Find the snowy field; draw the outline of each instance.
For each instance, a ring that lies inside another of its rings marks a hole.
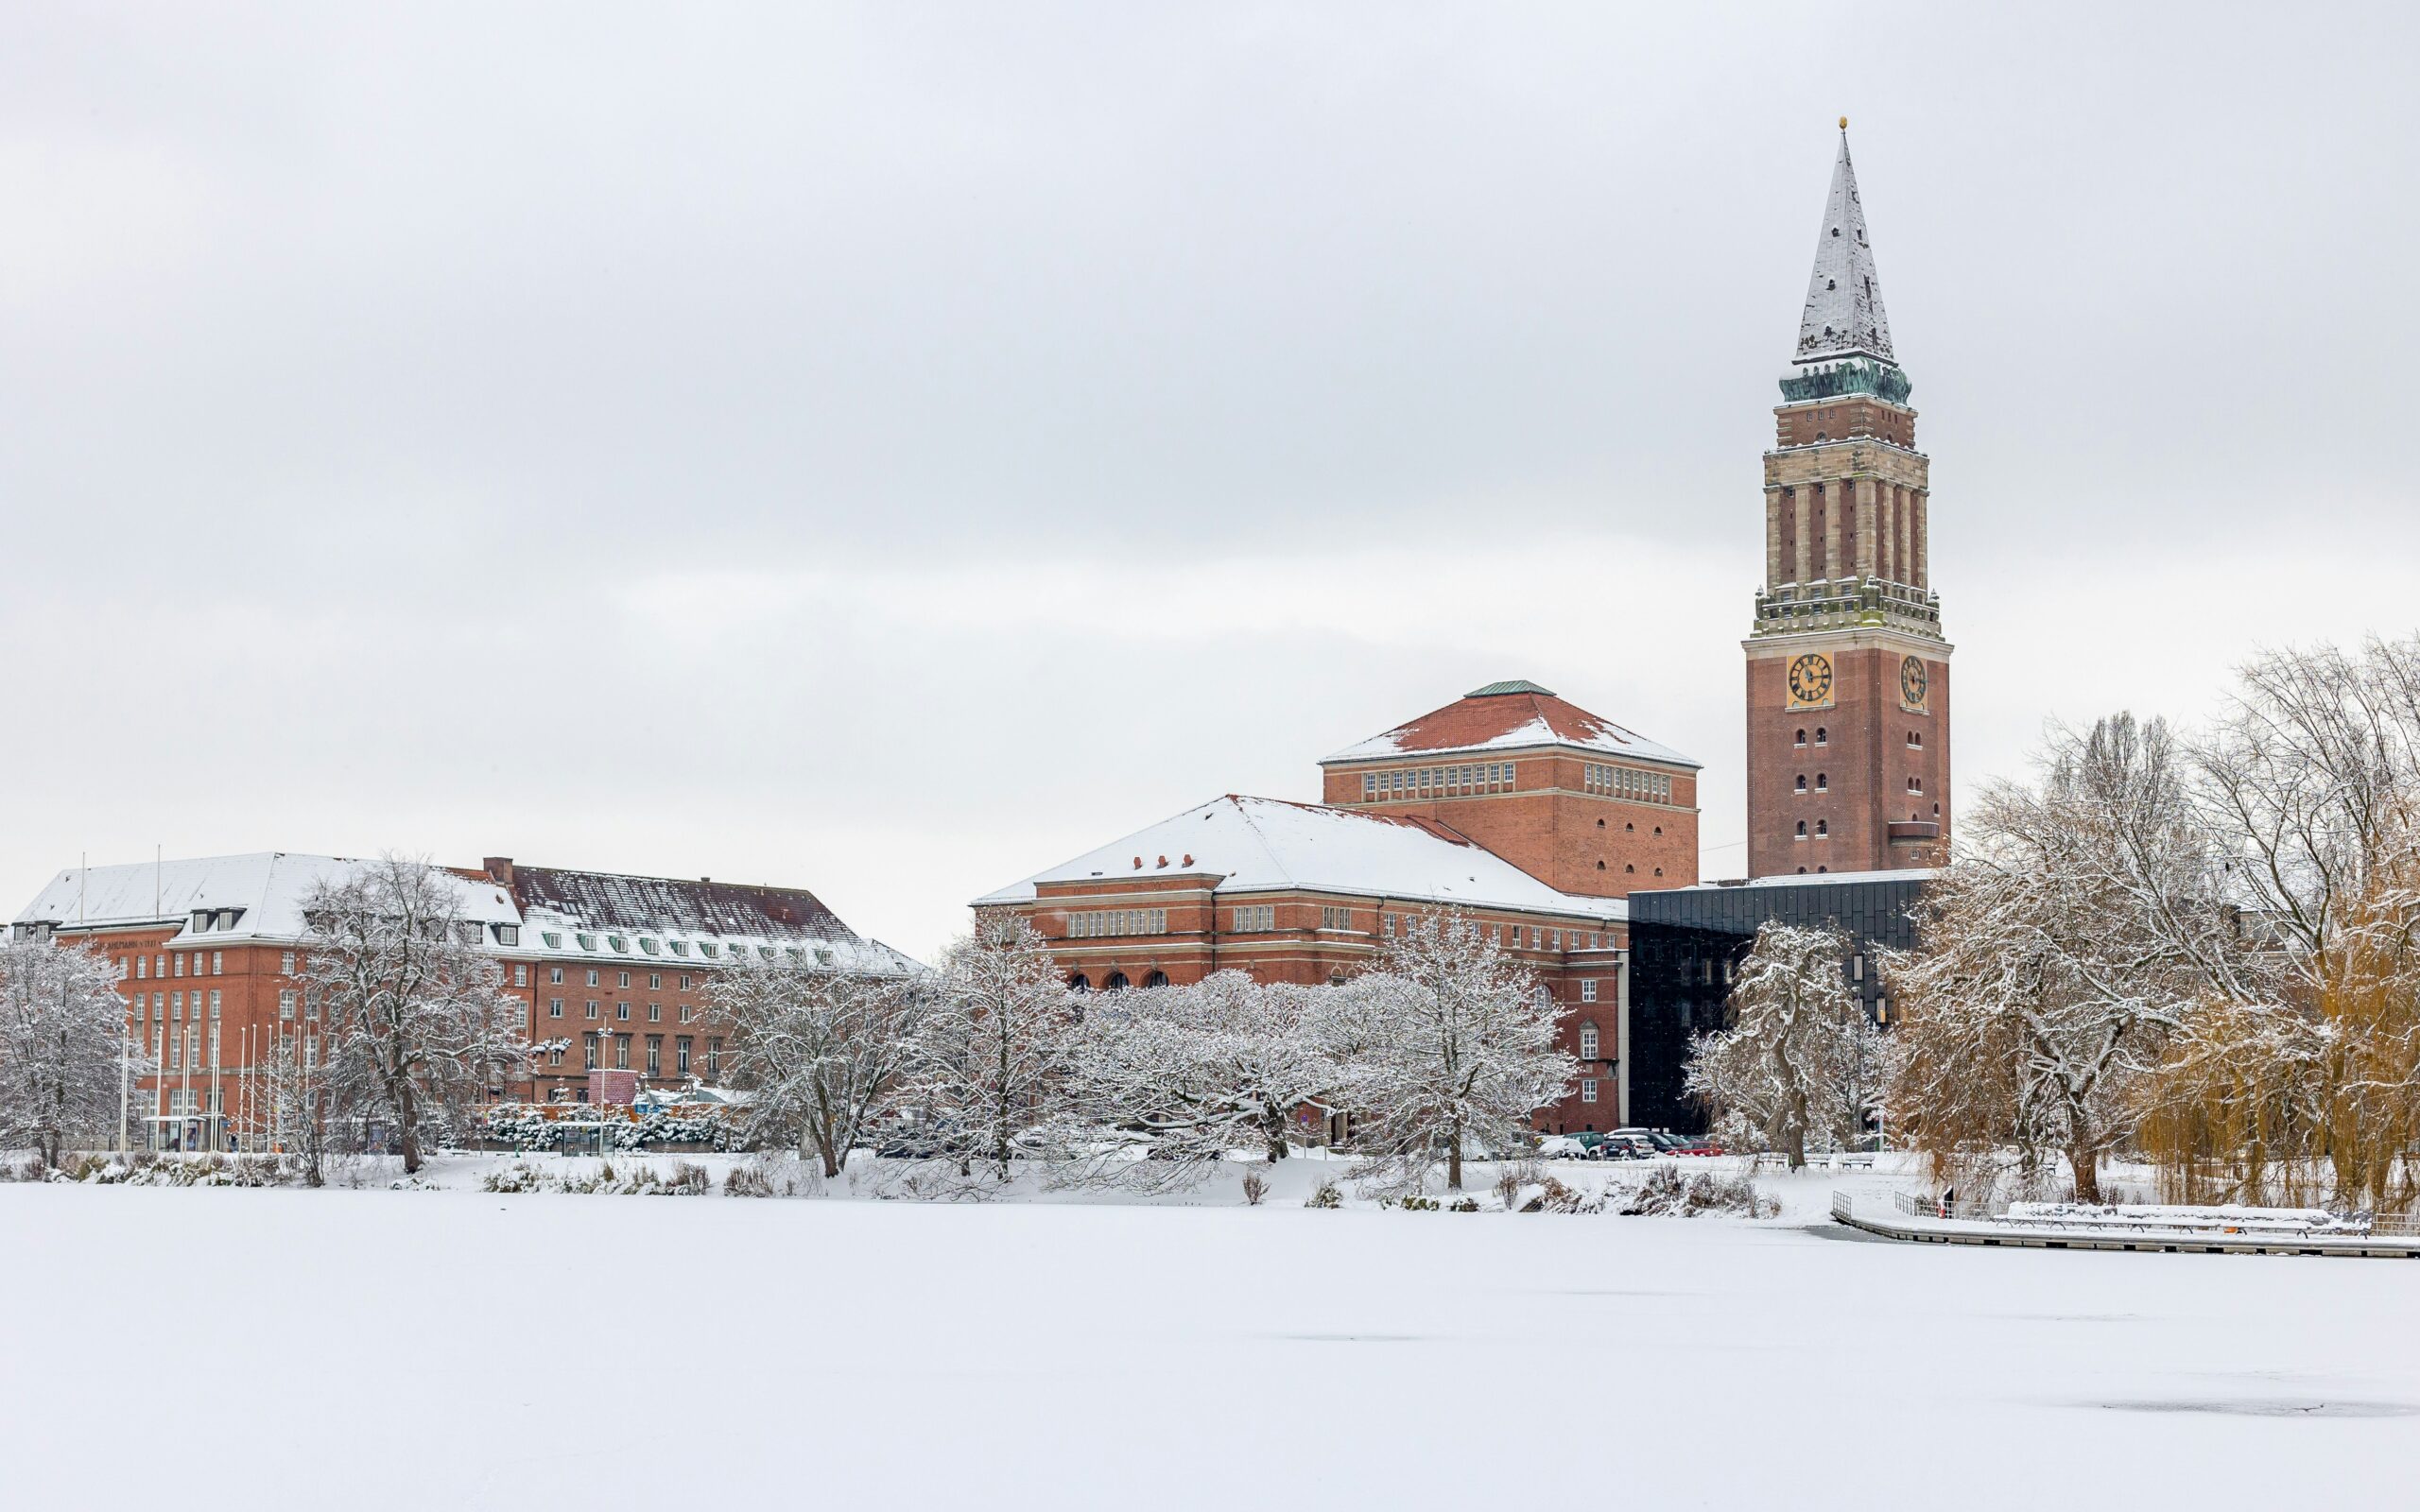
[[[1225,1178],[1187,1203],[933,1206],[897,1202],[479,1194],[487,1161],[441,1169],[437,1191],[271,1191],[0,1185],[0,1480],[11,1507],[404,1508],[667,1503],[896,1508],[1624,1505],[1641,1507],[2247,1507],[2410,1505],[2420,1450],[2420,1267],[2383,1261],[2056,1253],[1914,1246],[1850,1237],[1817,1217],[1833,1184],[1877,1190],[1875,1176],[1775,1182],[1789,1207],[1775,1222],[1304,1210],[1312,1163],[1293,1160],[1267,1206],[1247,1209]]]

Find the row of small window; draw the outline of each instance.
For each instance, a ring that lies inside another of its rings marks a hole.
[[[547,981],[549,985],[564,985],[566,969],[560,966],[547,968]],[[602,986],[599,969],[586,969],[585,985],[593,988]],[[617,987],[627,989],[633,986],[633,972],[622,970],[617,974]],[[664,974],[649,972],[648,976],[648,989],[664,990]],[[692,990],[693,980],[690,974],[679,974],[678,990]],[[523,968],[515,968],[515,985],[524,985]]]
[[[1503,792],[1513,787],[1515,772],[1513,763],[1488,763],[1440,767],[1403,768],[1364,774],[1364,799],[1388,799],[1450,793]]]
[[[1067,915],[1067,937],[1097,937],[1167,933],[1168,912],[1163,908],[1097,911]]]
[[[602,1036],[593,1032],[582,1037],[584,1070],[600,1070],[599,1039],[611,1039],[613,1069],[631,1070],[631,1035]],[[663,1075],[664,1036],[651,1035],[645,1038],[644,1069],[648,1075]],[[695,1040],[685,1035],[674,1040],[674,1074],[684,1075],[692,1074]],[[706,1044],[705,1072],[708,1076],[719,1075],[722,1040],[711,1038]],[[564,1047],[559,1043],[548,1047],[547,1065],[558,1066],[564,1064]]]
[[[583,1005],[583,1019],[597,1021],[603,1013],[600,1005],[596,1000],[586,1000]],[[631,1022],[632,1017],[631,1005],[626,1002],[614,1004],[614,1018],[618,1022]],[[565,1018],[565,1004],[563,999],[552,998],[548,1000],[548,1019]],[[663,1005],[651,1003],[646,1005],[646,1022],[663,1022]],[[687,1005],[679,1005],[677,1022],[683,1023],[691,1022],[697,1010]]]
[[[154,1022],[182,1021],[186,1016],[184,991],[180,990],[165,993],[138,991],[131,996],[130,1005],[140,1025],[147,1028]],[[214,1022],[220,1017],[222,995],[218,989],[211,989],[207,996],[207,1017]],[[204,993],[199,988],[192,992],[192,1016],[198,1021],[204,1015]]]
[[[745,960],[750,947],[737,941],[669,939],[660,942],[652,936],[634,936],[639,953],[653,956],[666,950],[676,958],[689,955],[693,942],[698,954],[704,959],[722,959],[727,951],[729,959]],[[767,962],[786,958],[796,963],[811,957],[817,966],[833,966],[836,954],[829,948],[759,944],[754,947],[757,957]],[[600,944],[617,954],[628,954],[634,937],[614,932],[600,934],[574,931],[571,936],[582,952],[596,952]],[[548,949],[562,949],[565,932],[541,930],[542,937]]]
[[[1910,730],[1906,732],[1906,745],[1910,748],[1922,749],[1923,742],[1920,730]],[[1812,744],[1817,747],[1828,746],[1827,731],[1824,727],[1818,727],[1814,730]],[[1805,747],[1810,744],[1807,730],[1802,729],[1795,731],[1794,747]]]
[[[220,1046],[219,1025],[214,1023],[209,1026],[206,1044],[208,1060],[204,1062],[202,1032],[199,1026],[190,1026],[173,1034],[164,1028],[156,1028],[148,1037],[154,1063],[169,1072],[216,1068],[219,1065]]]
[[[1526,925],[1528,950],[1564,951],[1567,938],[1569,950],[1611,949],[1610,935],[1600,932]],[[1522,949],[1525,926],[1514,924],[1481,924],[1478,926],[1484,936],[1503,949]],[[1411,932],[1414,915],[1382,915],[1382,933],[1389,936]],[[1585,985],[1593,991],[1593,982]]]
[[[150,956],[116,957],[114,963],[120,980],[198,976],[224,974],[224,951],[172,953]],[[290,975],[293,970],[294,953],[284,954],[284,971]]]
[[[1120,990],[1130,988],[1132,984],[1123,971],[1113,971],[1100,985],[1103,990]],[[1156,970],[1147,973],[1142,985],[1146,989],[1169,987],[1169,980],[1165,972]],[[1087,974],[1078,972],[1068,977],[1067,984],[1072,990],[1082,992],[1092,990],[1092,985]]]
[[[1593,794],[1668,803],[1672,796],[1669,775],[1606,764],[1586,764],[1583,768],[1584,790]]]

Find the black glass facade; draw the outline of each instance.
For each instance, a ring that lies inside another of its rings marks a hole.
[[[1907,872],[1816,879],[1798,877],[1630,894],[1629,1113],[1633,1124],[1699,1132],[1705,1126],[1703,1113],[1682,1094],[1684,1067],[1692,1036],[1720,1026],[1731,979],[1760,925],[1769,920],[1809,926],[1837,925],[1849,935],[1861,955],[1876,943],[1902,950],[1914,944],[1910,913],[1927,873]],[[1872,1012],[1883,992],[1876,971],[1866,969],[1856,985]]]

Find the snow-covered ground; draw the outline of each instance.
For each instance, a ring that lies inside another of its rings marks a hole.
[[[414,1508],[566,1503],[995,1507],[1477,1506],[2177,1506],[2406,1505],[2420,1438],[2420,1271],[2393,1262],[2007,1251],[1906,1246],[1844,1236],[1817,1217],[1833,1185],[1878,1191],[1889,1177],[1818,1175],[1772,1183],[1789,1206],[1776,1222],[1304,1210],[1315,1162],[1288,1161],[1267,1206],[1245,1208],[1228,1177],[1184,1202],[986,1204],[480,1194],[487,1161],[445,1164],[424,1193],[0,1185],[0,1480],[10,1506]]]

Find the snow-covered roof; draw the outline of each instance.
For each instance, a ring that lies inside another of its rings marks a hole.
[[[340,885],[374,861],[276,851],[247,854],[63,869],[16,917],[15,920],[93,928],[182,922],[176,940],[295,939],[303,935],[302,902],[320,885]],[[439,868],[458,888],[458,919],[491,924],[518,924],[521,914],[500,886]],[[193,929],[194,916],[206,911],[216,918],[228,910],[239,911],[231,928]]]
[[[1668,889],[1673,891],[1727,890],[1776,886],[1819,885],[1856,883],[1887,882],[1926,882],[1940,876],[1939,868],[1902,868],[1863,871],[1771,875],[1743,881],[1737,880],[1703,882],[1683,888]]]
[[[1561,746],[1695,770],[1702,764],[1574,705],[1533,682],[1518,679],[1488,684],[1442,708],[1329,756],[1322,765],[1397,758]]]
[[[1042,885],[1208,874],[1214,893],[1295,890],[1506,909],[1618,921],[1628,918],[1623,901],[1561,893],[1447,827],[1432,820],[1229,794],[976,900],[976,907],[1032,901]]]
[[[1793,361],[1806,365],[1860,352],[1894,363],[1889,329],[1843,124],[1839,150],[1829,190]]]
[[[885,944],[860,936],[810,892],[800,889],[531,867],[504,862],[499,867],[527,920],[521,947],[539,955],[618,959],[627,964],[709,966],[752,955],[765,960],[786,958],[850,971],[899,973],[923,970],[917,962]]]

